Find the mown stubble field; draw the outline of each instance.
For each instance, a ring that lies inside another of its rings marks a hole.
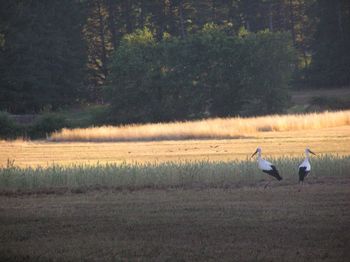
[[[0,256],[3,261],[169,261],[348,261],[350,254],[350,178],[336,177],[309,178],[308,183],[299,193],[297,184],[282,185],[275,184],[265,190],[262,185],[229,189],[215,188],[180,190],[182,189],[126,191],[103,190],[77,194],[48,195],[44,194],[0,196]]]
[[[350,155],[350,125],[337,127],[323,128],[316,130],[309,130],[278,132],[263,132],[257,133],[252,136],[239,139],[219,139],[156,141],[122,142],[76,142],[16,141],[12,142],[0,141],[1,152],[0,157],[0,166],[6,166],[7,160],[15,160],[15,165],[22,167],[49,166],[53,164],[63,165],[76,164],[88,164],[93,165],[97,163],[135,163],[158,163],[170,161],[198,161],[202,160],[217,161],[246,160],[254,152],[257,146],[262,146],[263,155],[272,157],[291,156],[304,156],[304,151],[307,146],[319,154]]]

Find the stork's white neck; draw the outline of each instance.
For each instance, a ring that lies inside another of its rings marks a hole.
[[[307,150],[305,150],[306,159],[309,159],[309,151]]]
[[[258,159],[261,159],[261,150],[258,150],[257,155],[258,153]]]

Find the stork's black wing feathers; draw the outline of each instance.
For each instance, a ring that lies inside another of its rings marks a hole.
[[[305,177],[309,174],[310,171],[306,171],[306,167],[300,167],[299,170],[299,182],[303,182]]]
[[[274,165],[271,165],[272,170],[264,170],[262,171],[274,177],[278,180],[280,180],[278,181],[282,180],[282,178],[279,173],[278,171]]]

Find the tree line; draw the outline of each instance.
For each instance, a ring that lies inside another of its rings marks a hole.
[[[274,112],[280,110],[286,102],[286,86],[291,85],[297,87],[310,86],[317,87],[350,85],[350,2],[345,0],[205,0],[128,0],[0,0],[0,109],[13,113],[32,113],[55,110],[63,107],[81,103],[110,103],[117,121],[128,122],[147,118],[141,107],[152,115],[150,121],[195,117],[207,114],[216,115],[229,115],[241,113],[256,113],[256,107],[262,108],[262,112]],[[284,59],[281,67],[268,64],[275,59]],[[254,81],[262,81],[260,89],[251,87],[256,85]],[[291,58],[291,45],[295,50],[295,59]],[[185,109],[176,108],[182,103],[188,105]],[[251,97],[245,96],[249,92],[253,92]],[[135,113],[131,109],[132,104],[135,108]],[[287,77],[293,71],[292,78]]]
[[[235,115],[252,115],[281,112],[288,101],[287,90],[295,53],[289,34],[285,33],[272,33],[268,31],[263,31],[256,33],[241,32],[239,36],[232,36],[213,24],[207,24],[201,31],[188,35],[186,39],[174,37],[157,41],[155,36],[148,30],[139,30],[123,39],[112,59],[110,68],[111,72],[106,88],[111,106],[110,120],[117,123],[138,122],[154,122],[175,120],[194,119],[211,116],[225,117]]]

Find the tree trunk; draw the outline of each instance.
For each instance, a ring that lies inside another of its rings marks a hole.
[[[215,24],[217,19],[216,12],[216,5],[215,0],[212,0],[212,11],[211,9],[212,13],[212,20]]]
[[[185,25],[184,25],[183,8],[183,0],[180,0],[179,3],[179,11],[180,27],[180,32],[181,38],[185,38],[186,36]]]
[[[157,30],[156,33],[156,37],[157,41],[161,41],[163,37],[164,29],[165,6],[164,0],[161,0],[159,4],[156,9],[157,10],[156,19],[156,26]]]
[[[295,47],[296,41],[295,30],[294,26],[295,28],[295,17],[293,8],[293,4],[292,0],[289,0],[289,5],[290,17],[291,27],[291,31],[293,44]]]
[[[145,3],[144,1],[146,0],[140,0],[141,3],[139,4],[141,4],[140,9],[139,23],[139,27],[143,28],[142,29],[144,28],[145,12]]]
[[[250,31],[250,24],[248,19],[246,18],[245,24],[246,26],[246,30],[249,31]]]
[[[228,16],[229,16],[229,20],[232,24],[233,25],[235,26],[235,2],[236,1],[232,0],[229,7]]]
[[[133,29],[132,22],[131,13],[132,1],[130,0],[124,0],[124,12],[125,16],[126,32],[127,33],[129,34],[132,33]]]
[[[102,71],[105,77],[107,76],[107,55],[105,43],[105,34],[103,17],[100,0],[98,0],[96,1],[98,14],[99,26],[99,32],[101,43],[101,55],[102,67]]]
[[[273,4],[271,3],[269,3],[269,29],[272,33],[273,31]]]
[[[300,35],[300,42],[299,44],[302,51],[305,68],[309,66],[307,55],[307,50],[305,40],[304,26],[306,26],[302,23],[301,22]],[[305,2],[298,0],[298,4],[297,15],[298,13],[301,17],[304,13],[303,11],[305,7]]]
[[[117,47],[117,34],[115,20],[116,15],[115,14],[116,9],[115,0],[108,0],[108,4],[109,22],[109,26],[111,34],[111,38],[114,51]]]
[[[339,34],[341,39],[343,39],[343,35],[342,18],[341,1],[342,0],[337,0],[336,5],[337,21]]]

